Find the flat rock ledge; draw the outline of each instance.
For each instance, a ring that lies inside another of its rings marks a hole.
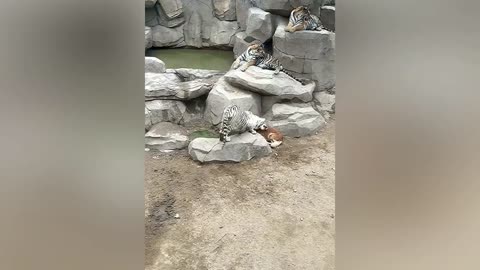
[[[145,135],[145,144],[147,148],[159,150],[173,150],[186,148],[188,145],[188,137],[186,129],[181,126],[168,122],[162,122],[153,126]]]
[[[292,99],[296,98],[306,102],[312,101],[312,95],[315,88],[315,83],[313,82],[303,85],[286,74],[282,72],[276,74],[271,70],[266,70],[253,66],[248,68],[244,73],[238,69],[229,71],[224,77],[226,81],[235,86],[264,95],[276,96],[285,99]]]
[[[197,138],[190,142],[188,148],[188,152],[193,159],[202,163],[207,162],[221,161],[239,162],[249,160],[255,157],[257,158],[270,155],[272,151],[267,141],[259,134],[254,135],[248,132],[238,135],[231,135],[231,141],[226,143],[220,142],[219,138]]]

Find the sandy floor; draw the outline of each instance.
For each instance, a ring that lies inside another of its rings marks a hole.
[[[335,253],[335,124],[333,120],[321,133],[307,138],[295,139],[289,138],[267,158],[245,162],[240,164],[232,163],[201,165],[191,160],[185,151],[173,153],[161,153],[147,152],[145,156],[146,248],[145,262],[147,270],[192,269],[259,269],[263,270],[296,269],[334,269]]]

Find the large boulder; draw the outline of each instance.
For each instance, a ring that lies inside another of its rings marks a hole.
[[[155,6],[158,16],[158,20],[159,24],[164,26],[167,27],[175,27],[185,22],[185,19],[182,8],[175,10],[174,5],[175,1],[168,1],[172,4],[168,4],[167,7],[172,9],[173,10],[169,11],[171,15],[169,15],[164,7],[160,4]]]
[[[261,111],[261,98],[258,94],[240,89],[231,85],[226,82],[225,78],[220,78],[208,95],[206,108],[205,111],[205,119],[214,125],[218,125],[221,121],[224,108],[231,104],[235,104],[241,109],[250,111],[256,115],[260,115]]]
[[[183,25],[179,27],[174,28],[170,28],[158,25],[152,28],[152,32],[153,46],[156,47],[182,47],[186,45],[184,40],[183,29]]]
[[[231,136],[231,141],[226,143],[220,142],[218,138],[198,138],[193,140],[188,147],[188,151],[192,158],[193,159],[201,162],[224,161],[239,162],[252,159],[252,158],[257,157],[257,158],[267,156],[272,153],[272,151],[267,141],[259,134],[254,135],[248,132],[245,133]]]
[[[334,94],[330,94],[324,91],[320,92],[318,92],[314,93],[314,100],[317,105],[317,107],[320,111],[333,112],[334,112],[333,105],[334,107],[335,101],[335,96]]]
[[[152,31],[150,27],[146,26],[145,27],[145,49],[147,49],[151,48],[153,44],[152,35]]]
[[[158,123],[163,122],[181,123],[183,119],[183,116],[186,110],[186,106],[182,101],[170,100],[155,100],[151,101],[145,101],[145,128],[148,130],[154,125]]]
[[[312,94],[315,88],[315,83],[311,82],[305,85],[303,85],[288,75],[282,72],[275,75],[273,70],[262,69],[255,66],[250,66],[244,73],[239,69],[229,71],[224,77],[226,81],[235,86],[264,95],[276,96],[282,99],[292,99],[296,98],[305,102],[308,102],[312,100]]]
[[[183,4],[181,0],[158,0],[159,5],[158,6],[165,14],[169,19],[170,19],[182,16],[183,12]]]
[[[191,81],[197,79],[209,79],[213,82],[215,82],[222,77],[225,73],[226,72],[215,70],[196,69],[184,68],[180,68],[178,69],[168,69],[167,68],[166,73],[170,73],[174,74],[178,77],[183,81]]]
[[[203,22],[198,12],[193,12],[186,23],[184,27],[184,33],[186,45],[189,46],[199,48],[203,47],[202,46],[202,24]]]
[[[145,143],[147,148],[159,150],[169,150],[182,149],[188,147],[188,137],[187,130],[181,126],[167,122],[162,122],[152,126],[150,130],[145,134]]]
[[[294,103],[290,104],[279,103],[272,105],[272,108],[265,116],[268,120],[269,125],[279,130],[283,134],[287,136],[300,137],[313,134],[325,126],[326,122],[320,113],[313,109],[313,107],[308,103]]]
[[[236,1],[234,0],[213,0],[214,16],[221,20],[233,21],[236,20]]]
[[[207,94],[212,89],[214,82],[208,79],[197,79],[189,81],[181,81],[174,73],[145,73],[145,98],[148,100],[154,99],[189,100]]]
[[[210,29],[209,38],[209,45],[216,47],[233,47],[233,38],[235,34],[239,31],[239,28],[237,22],[223,21],[215,19],[212,24]]]
[[[145,73],[163,73],[166,71],[165,64],[163,61],[155,57],[145,57],[145,65],[144,69]]]
[[[251,0],[236,0],[236,12],[237,20],[242,30],[246,30],[247,25],[248,11],[251,7],[255,7],[254,6]]]
[[[233,43],[234,45],[233,49],[234,55],[235,58],[239,57],[241,54],[245,52],[247,48],[255,42],[256,42],[256,40],[250,41],[251,42],[246,41],[247,35],[245,31],[243,31],[235,34]]]
[[[329,29],[330,30],[335,31],[335,6],[322,6],[320,10],[320,19],[325,28]]]
[[[262,10],[258,8],[253,7],[248,10],[248,16],[247,21],[246,32],[247,36],[252,37],[250,38],[256,39],[262,42],[262,43],[269,39],[273,36],[275,29],[273,23],[273,18],[271,14]]]
[[[298,74],[303,74],[305,78],[310,78],[316,82],[316,90],[319,91],[332,88],[335,84],[335,33],[324,30],[320,31],[300,31],[292,33],[285,32],[284,27],[278,26],[273,39],[273,45],[274,57],[278,58],[286,70],[292,71]]]

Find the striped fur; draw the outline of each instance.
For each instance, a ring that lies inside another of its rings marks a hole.
[[[256,129],[265,130],[267,127],[265,123],[265,119],[255,115],[249,111],[245,111],[241,110],[238,106],[234,105],[230,105],[225,108],[223,113],[222,118],[220,129],[220,141],[225,142],[229,142],[230,140],[229,134],[240,134],[248,131],[253,134],[256,134]]]
[[[308,8],[309,7],[301,6],[294,9],[291,13],[289,18],[289,22],[285,30],[289,32],[293,32],[305,30],[324,30],[331,31],[323,26],[319,18],[311,13]]]
[[[279,60],[275,58],[270,54],[266,52],[262,45],[258,44],[255,44],[248,47],[246,51],[236,59],[232,66],[233,69],[237,69],[239,66],[241,71],[246,71],[249,67],[253,65],[262,68],[262,69],[275,70],[274,74],[277,74],[281,71],[288,75],[292,78],[298,81],[303,85],[305,84],[303,80],[297,78],[290,73],[284,69]]]

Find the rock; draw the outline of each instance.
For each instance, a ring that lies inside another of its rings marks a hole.
[[[255,40],[250,42],[248,42],[244,39],[248,37],[247,36],[245,31],[243,31],[235,34],[233,43],[234,45],[233,51],[234,53],[234,57],[236,58],[240,56],[243,52],[245,52],[249,45],[250,46],[253,42],[254,44]]]
[[[212,89],[214,82],[208,79],[197,79],[189,81],[181,81],[174,73],[145,73],[145,97],[147,100],[156,99],[189,100],[206,94]]]
[[[193,12],[191,16],[189,17],[184,29],[185,43],[186,41],[187,46],[193,46],[191,47],[201,48],[202,46],[202,39],[201,35],[202,31],[202,20],[198,12]]]
[[[288,100],[289,99],[283,99],[279,97],[275,96],[262,96],[262,113],[264,114],[268,112],[272,108],[274,104],[281,103],[288,103],[286,102],[293,103],[302,103],[304,102],[296,98]]]
[[[300,31],[292,33],[285,32],[283,27],[279,26],[276,30],[274,37],[273,36],[274,57],[278,58],[279,60],[286,69],[300,74],[305,74],[301,77],[310,78],[316,82],[316,90],[319,91],[332,88],[335,84],[335,33],[324,30],[320,31]]]
[[[236,20],[236,1],[234,0],[213,0],[213,5],[215,17],[216,17],[221,20],[232,21]]]
[[[188,135],[186,129],[178,125],[167,122],[162,122],[152,126],[150,130],[145,135],[145,143],[147,147],[151,149],[162,150],[169,150],[182,149],[188,147]]]
[[[157,0],[145,0],[145,7],[148,8],[152,7],[156,4]]]
[[[186,110],[186,106],[183,102],[174,100],[155,100],[151,101],[145,101],[145,126],[148,131],[152,125],[162,122],[182,123],[183,117]]]
[[[145,57],[145,73],[163,73],[166,71],[165,67],[165,63],[161,60],[155,57]]]
[[[318,104],[317,107],[320,111],[325,111],[330,113],[334,112],[333,105],[334,107],[335,101],[335,95],[327,93],[328,92],[315,92],[314,95],[315,102]]]
[[[248,16],[247,21],[246,32],[247,36],[251,37],[254,39],[260,40],[262,43],[269,39],[273,36],[275,28],[273,26],[273,18],[270,13],[264,11],[258,8],[253,7],[248,10]]]
[[[150,8],[145,8],[145,26],[152,27],[156,26],[160,24],[159,19],[158,13],[154,7]]]
[[[145,27],[145,49],[147,49],[151,48],[153,44],[152,35],[152,31],[150,27],[146,26]]]
[[[159,25],[152,28],[152,32],[153,46],[156,47],[182,47],[186,45],[184,39],[183,30],[183,26],[175,28],[170,28]]]
[[[320,113],[313,109],[311,105],[307,103],[297,103],[287,104],[279,103],[273,105],[272,109],[265,116],[268,120],[269,125],[279,130],[283,134],[287,136],[300,137],[313,134],[326,125],[326,122]]]
[[[219,47],[233,47],[233,37],[237,32],[239,28],[237,22],[222,21],[215,19],[212,26],[211,25],[209,40],[209,45]]]
[[[320,10],[320,15],[319,17],[324,27],[330,30],[335,31],[335,7],[333,6],[322,6]]]
[[[254,6],[251,0],[236,0],[236,12],[237,20],[240,26],[241,30],[246,30],[247,25],[248,11],[251,7],[255,7]]]
[[[260,115],[261,111],[261,96],[252,92],[242,90],[227,83],[224,78],[220,78],[208,95],[206,108],[205,111],[205,119],[214,125],[218,125],[220,123],[224,108],[231,104],[235,104],[241,109],[250,111],[256,115]]]
[[[158,16],[158,21],[160,25],[171,28],[174,27],[178,26],[184,23],[185,22],[185,18],[183,15],[183,9],[180,9],[175,11],[171,11],[172,16],[169,16],[167,12],[162,6],[163,5],[157,5],[155,6]],[[173,9],[173,5],[168,8],[172,7]],[[174,2],[176,1],[171,1]]]
[[[239,135],[231,135],[231,141],[226,143],[220,142],[218,138],[196,138],[188,145],[188,151],[193,159],[201,162],[224,161],[228,161],[239,162],[252,159],[252,158],[257,157],[257,158],[267,156],[273,152],[266,140],[259,134],[254,135],[248,132],[246,132]]]
[[[196,69],[184,68],[180,68],[178,69],[167,69],[166,72],[168,73],[172,73],[179,77],[182,81],[189,81],[197,79],[211,79],[213,83],[217,81],[226,73],[222,71],[212,70]]]
[[[175,18],[181,16],[183,13],[183,5],[181,0],[158,0],[159,5],[158,6],[165,14],[169,19]]]
[[[207,96],[202,96],[197,98],[189,100],[184,101],[184,102],[186,106],[186,111],[184,115],[183,116],[183,122],[184,126],[206,126],[211,124],[207,122],[205,122],[204,117],[205,110],[206,106],[206,100]]]
[[[251,91],[264,95],[276,96],[282,99],[291,99],[296,98],[306,102],[312,101],[312,94],[315,88],[315,84],[313,82],[303,85],[286,74],[282,72],[275,75],[273,70],[266,70],[253,66],[249,67],[244,73],[239,69],[229,71],[224,77],[227,82],[235,86]]]

